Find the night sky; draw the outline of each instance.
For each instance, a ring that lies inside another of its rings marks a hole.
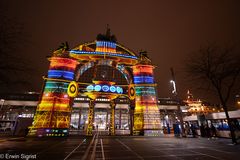
[[[171,79],[170,67],[174,67],[178,91],[180,96],[184,98],[188,88],[192,89],[185,75],[184,70],[185,63],[187,56],[198,50],[202,46],[212,43],[219,45],[240,45],[240,1],[224,0],[226,1],[214,0],[181,0],[170,0],[166,1],[160,0],[150,0],[146,1],[132,0],[110,1],[88,0],[84,1],[76,0],[67,1],[61,0],[55,0],[37,1],[31,0],[27,1],[23,0],[13,0],[9,1],[5,0],[0,3],[5,15],[17,21],[23,25],[26,42],[24,42],[24,48],[15,53],[22,57],[34,70],[34,74],[28,75],[31,84],[25,90],[39,92],[42,85],[42,76],[47,73],[49,63],[46,58],[63,42],[68,41],[70,49],[84,42],[93,41],[98,33],[105,33],[107,24],[110,24],[111,32],[115,35],[120,43],[136,52],[143,50],[148,51],[149,56],[152,60],[153,64],[157,66],[155,70],[155,79],[158,84],[158,89],[159,97],[166,97],[171,96],[171,85],[169,82]],[[193,93],[196,98],[202,98],[208,100],[204,95],[204,92],[193,90]]]

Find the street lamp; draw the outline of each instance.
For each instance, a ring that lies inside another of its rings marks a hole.
[[[173,84],[173,88],[172,93],[176,95],[177,95],[176,86],[176,84],[174,80],[170,80],[170,84],[171,82]]]
[[[238,94],[234,97],[236,97],[236,101],[238,106],[240,106],[240,95]]]
[[[176,99],[178,104],[177,103],[178,117],[175,118],[178,119],[179,118],[181,129],[181,133],[182,137],[186,137],[185,133],[185,129],[183,123],[183,118],[181,109],[180,104],[180,100],[179,100],[176,88],[176,84],[174,80],[170,80],[170,84],[171,82],[173,86],[172,95],[173,93]]]
[[[182,111],[180,105],[180,100],[178,96],[176,87],[175,76],[173,68],[170,68],[171,73],[172,77],[172,80],[169,82],[173,84],[173,90],[172,92],[177,100],[177,104],[178,102],[177,106],[179,121],[180,119],[181,133],[182,137],[186,137],[185,133],[185,129],[183,124],[184,122],[183,123],[183,118]]]

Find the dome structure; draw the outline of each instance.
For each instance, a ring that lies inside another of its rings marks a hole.
[[[107,59],[115,61],[117,61],[119,64],[132,65],[136,64],[138,61],[138,56],[132,51],[131,51],[122,45],[111,41],[96,41],[92,42],[81,44],[69,51],[70,53],[70,57],[72,57],[81,61],[93,61],[101,59]]]

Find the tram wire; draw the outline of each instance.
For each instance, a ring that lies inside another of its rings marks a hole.
[[[96,135],[95,133],[92,139],[92,140],[87,148],[87,151],[86,149],[84,156],[83,154],[82,160],[87,160],[88,159],[91,147],[93,144],[95,140],[95,138],[98,133],[96,133]],[[92,152],[92,154],[93,154],[93,153]],[[95,153],[94,152],[94,154],[95,154]],[[92,156],[91,155],[91,157],[92,157]]]
[[[100,138],[101,134],[101,131],[97,131],[97,132],[94,136],[85,153],[83,157],[82,156],[82,160],[93,160],[98,159],[105,160],[105,156],[104,151],[102,138]]]
[[[88,159],[93,160],[98,159],[105,160],[105,156],[103,146],[103,142],[101,137],[100,139],[101,131],[97,131],[96,136],[94,140],[94,143],[91,145],[93,145],[92,147],[92,151],[90,155],[89,153]]]
[[[99,132],[97,132],[95,142],[94,140],[94,144],[92,152],[90,159],[90,160],[94,160],[96,156],[96,149],[98,141]]]
[[[104,160],[105,160],[105,157],[103,145],[103,139],[101,138],[99,139],[100,141],[101,155],[101,159]],[[98,131],[100,137],[102,135],[102,131]]]
[[[83,160],[91,160],[100,159],[105,160],[105,157],[103,145],[103,139],[101,137],[101,132],[99,131],[97,131],[92,138],[89,144],[88,144],[83,156],[80,158]],[[85,138],[67,155],[64,159],[64,160],[68,160],[76,158],[76,156],[82,156],[77,154],[78,151],[81,146],[81,149],[84,143],[86,146],[87,138]],[[50,149],[54,148],[63,143],[63,141],[49,147],[52,148]],[[46,149],[41,151],[42,152],[37,153],[38,155],[49,150],[49,148]],[[99,154],[96,154],[97,153]]]
[[[83,141],[69,153],[64,159],[65,160],[66,160],[79,148],[82,144],[86,142],[86,138],[84,139],[83,140]]]
[[[129,151],[133,153],[138,159],[144,160],[144,158],[135,152],[128,146],[120,140],[118,139],[115,140],[117,141],[122,145]]]
[[[101,149],[102,155],[102,159],[105,160],[105,157],[103,145],[102,138],[100,139]]]

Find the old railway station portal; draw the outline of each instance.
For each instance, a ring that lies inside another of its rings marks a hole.
[[[115,36],[111,35],[109,28],[105,34],[99,34],[95,41],[78,45],[72,49],[69,48],[67,43],[60,46],[48,59],[50,62],[48,73],[44,78],[44,82],[42,91],[34,118],[33,124],[30,128],[29,135],[36,136],[67,136],[71,131],[91,136],[96,131],[101,131],[109,135],[123,134],[136,135],[160,135],[160,115],[157,103],[156,85],[153,72],[154,68],[146,53],[141,53],[137,54],[117,42]],[[76,102],[81,101],[81,103]]]

